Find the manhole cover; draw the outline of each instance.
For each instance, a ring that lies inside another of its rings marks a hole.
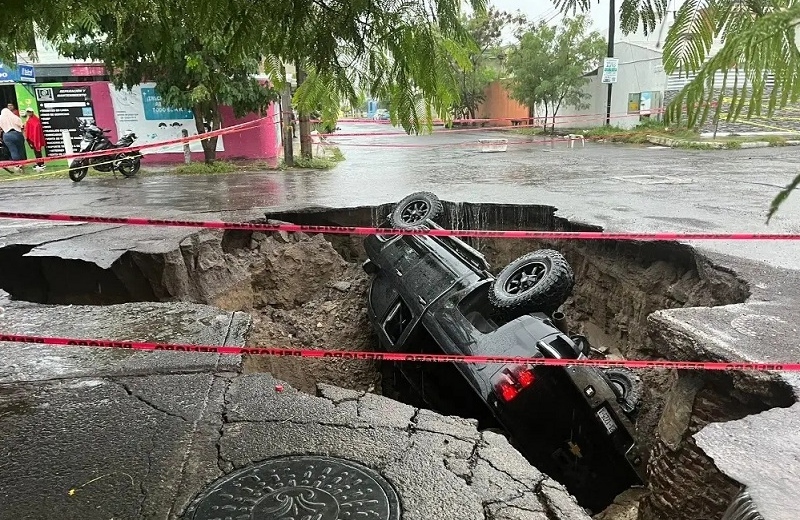
[[[343,520],[351,519],[400,520],[399,498],[389,483],[375,471],[349,460],[320,456],[289,456],[271,459],[236,471],[216,481],[188,507],[185,518],[195,520]]]

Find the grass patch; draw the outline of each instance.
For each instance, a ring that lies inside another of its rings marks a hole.
[[[517,128],[511,127],[513,132],[522,135],[528,135],[532,136],[539,135],[543,135],[545,134],[544,130],[540,127],[531,127]]]
[[[300,156],[294,156],[294,166],[288,167],[282,159],[279,167],[280,170],[301,169],[306,169],[327,170],[333,168],[340,162],[344,161],[345,157],[341,150],[337,147],[327,147],[326,151],[324,156],[318,156],[310,159]]]
[[[763,136],[760,140],[769,143],[770,147],[786,146],[787,142],[787,138],[780,136]]]
[[[216,161],[210,164],[203,162],[195,162],[178,166],[174,169],[174,173],[180,175],[194,175],[231,173],[240,170],[237,165],[224,161]]]

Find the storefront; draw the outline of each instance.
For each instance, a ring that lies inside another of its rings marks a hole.
[[[25,86],[35,83],[36,79],[35,74],[35,68],[31,65],[23,64],[7,65],[0,62],[0,107],[4,108],[11,104],[18,109],[24,110],[25,106],[20,106],[20,97],[24,98]]]
[[[190,135],[197,135],[197,127],[192,112],[163,106],[153,84],[144,84],[128,89],[117,90],[106,78],[102,66],[74,64],[38,65],[34,69],[31,65],[19,65],[15,67],[0,67],[0,108],[12,102],[22,113],[30,106],[40,118],[45,135],[46,153],[52,156],[69,154],[77,151],[81,137],[77,129],[81,120],[93,120],[99,126],[110,130],[109,137],[114,141],[124,130],[133,130],[138,137],[135,144],[144,144],[180,138],[184,129]],[[278,156],[280,145],[276,109],[271,105],[264,124],[242,132],[221,137],[217,142],[218,158],[272,159]],[[183,145],[145,151],[150,161],[164,163],[184,161]],[[258,119],[257,113],[237,119],[230,108],[222,107],[223,127]],[[203,160],[202,148],[199,142],[193,142],[190,147],[195,160]]]

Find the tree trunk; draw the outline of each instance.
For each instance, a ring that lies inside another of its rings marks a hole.
[[[304,110],[299,110],[299,128],[301,152],[301,156],[304,158],[311,159],[313,155],[312,151],[311,128],[309,113]],[[299,89],[306,77],[306,73],[299,64],[296,65],[297,75],[297,85]]]
[[[217,130],[221,127],[221,121],[217,104],[213,103],[207,107],[202,107],[198,105],[193,108],[197,132],[200,135],[210,131]],[[204,154],[204,160],[206,164],[210,164],[214,162],[216,158],[216,149],[218,136],[200,141]]]
[[[548,117],[548,113],[549,115],[548,108],[546,101],[544,104],[545,110],[543,127],[543,131],[546,132],[547,128]]]
[[[282,125],[283,133],[282,133],[284,153],[284,162],[286,166],[290,167],[294,166],[293,137],[294,139],[293,116],[291,101],[291,86],[288,81],[281,96],[281,105]]]

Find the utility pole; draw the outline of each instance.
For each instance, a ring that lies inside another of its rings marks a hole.
[[[609,19],[608,38],[607,57],[612,58],[614,57],[614,45],[616,21],[615,0],[609,0]],[[606,119],[606,126],[610,126],[612,102],[612,89],[613,83],[609,82],[608,85],[607,96]]]

